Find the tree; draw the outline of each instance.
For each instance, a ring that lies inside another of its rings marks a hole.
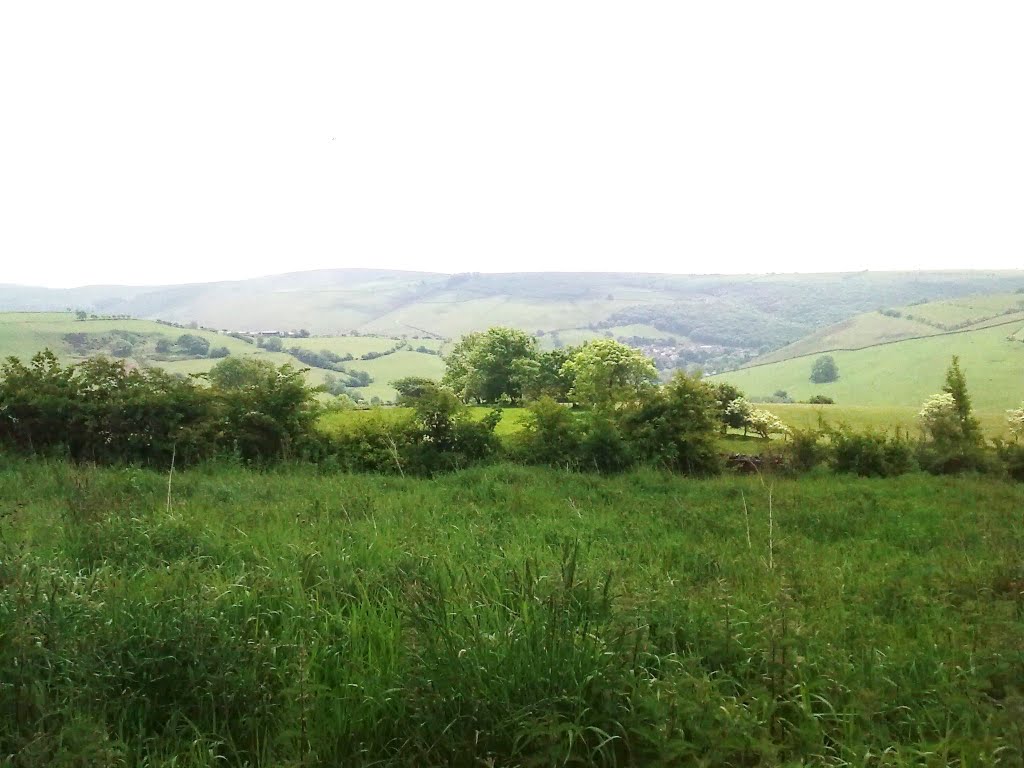
[[[720,430],[724,434],[729,427],[738,428],[743,427],[743,416],[730,413],[729,409],[733,402],[740,399],[746,402],[740,389],[727,382],[708,383],[712,390],[715,397],[719,419],[721,423]]]
[[[959,365],[959,360],[958,356],[953,356],[946,373],[943,391],[952,396],[955,410],[960,426],[963,439],[972,440],[980,439],[981,434],[979,421],[972,414],[972,407],[970,397],[967,390],[966,378]]]
[[[258,385],[262,381],[266,380],[276,375],[276,369],[270,361],[263,359],[251,357],[229,357],[216,364],[205,376],[215,388],[225,391],[240,390]]]
[[[465,401],[472,400],[489,403],[507,400],[516,404],[522,399],[525,384],[534,370],[531,364],[537,358],[537,340],[523,331],[510,328],[494,327],[483,333],[474,333],[463,337],[450,354],[447,361],[447,371],[441,383]]]
[[[921,465],[932,472],[947,473],[983,466],[984,461],[983,450],[984,440],[978,419],[973,415],[965,377],[959,365],[959,360],[955,355],[947,369],[942,393],[933,396],[924,403],[919,414],[921,425],[927,439],[921,450]]]
[[[472,373],[472,359],[483,339],[484,334],[480,332],[472,332],[462,337],[445,357],[446,370],[442,380],[442,385],[450,389],[465,400],[468,399],[465,393],[467,384]]]
[[[839,372],[838,367],[831,355],[821,355],[813,363],[810,380],[815,383],[827,383],[836,381],[839,377]]]
[[[639,351],[611,339],[599,339],[584,344],[563,367],[564,374],[572,377],[573,381],[570,397],[576,402],[600,409],[606,409],[638,401],[642,394],[652,388],[657,380],[657,372],[653,362]]]
[[[745,397],[740,396],[731,401],[725,410],[722,419],[727,426],[736,429],[743,428],[745,436],[750,424],[750,417],[754,410],[753,406],[747,401]]]
[[[576,348],[567,347],[540,353],[534,359],[520,364],[520,370],[523,381],[523,393],[525,398],[533,401],[548,396],[558,402],[569,402],[573,381],[570,371],[563,368],[575,352]]]
[[[747,417],[747,426],[762,438],[768,439],[772,433],[787,434],[791,431],[779,418],[769,411],[762,409],[752,409]]]
[[[209,358],[216,359],[227,358],[230,354],[230,350],[225,346],[220,346],[222,347],[212,348],[208,354]]]
[[[283,343],[281,338],[277,336],[271,336],[264,339],[262,347],[271,352],[281,352],[283,349]]]
[[[277,367],[265,360],[249,358],[228,357],[216,364],[207,375],[223,414],[226,438],[237,453],[246,461],[261,462],[293,456],[314,440],[316,415],[315,390],[305,385],[304,369],[296,369],[287,364]]]
[[[206,357],[210,348],[210,342],[203,337],[192,334],[183,334],[176,340],[176,345],[182,353],[195,357]]]
[[[412,376],[407,376],[391,382],[391,386],[398,392],[397,405],[408,406],[428,394],[441,387],[435,380],[426,377]]]
[[[637,402],[626,407],[621,414],[622,427],[635,457],[667,468],[692,474],[712,474],[721,469],[716,436],[719,430],[718,406],[715,388],[703,381],[699,374],[691,376],[680,370],[663,388],[648,388],[641,393]]]

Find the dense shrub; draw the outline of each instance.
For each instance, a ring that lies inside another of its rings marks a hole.
[[[578,464],[581,469],[606,473],[620,472],[630,467],[635,462],[632,453],[617,424],[610,415],[600,412],[591,412],[582,417],[582,435],[580,443]]]
[[[829,447],[824,440],[825,436],[821,430],[807,429],[805,430],[792,430],[783,452],[783,458],[786,465],[790,470],[802,472],[811,470],[822,464],[829,458],[830,452]]]
[[[172,462],[189,463],[221,453],[231,452],[252,463],[300,456],[317,442],[315,428],[316,408],[301,372],[284,365],[280,369],[265,361],[237,358],[224,358],[208,375],[212,386],[204,389],[193,380],[174,377],[158,369],[130,370],[121,362],[97,357],[64,368],[50,351],[37,354],[27,366],[11,357],[0,371],[0,443],[22,452],[67,455],[74,459],[106,463],[135,463],[166,466]]]
[[[996,447],[997,455],[1008,475],[1013,479],[1017,481],[1024,482],[1024,444],[1017,442],[1007,443],[997,442]]]
[[[640,461],[691,474],[712,474],[721,470],[716,440],[719,426],[716,392],[699,378],[680,372],[664,387],[646,393],[637,405],[626,410],[621,417],[622,429],[635,457]]]
[[[836,471],[864,476],[892,477],[911,471],[914,467],[915,447],[906,434],[898,430],[892,434],[870,431],[859,433],[844,429],[831,431],[833,465]]]
[[[515,442],[515,456],[526,463],[568,468],[576,467],[579,461],[582,430],[570,409],[549,397],[544,397],[527,406],[527,416]]]
[[[359,420],[333,439],[332,451],[339,466],[351,470],[426,476],[474,465],[488,460],[500,452],[500,444],[494,432],[501,417],[501,411],[493,411],[482,420],[476,421],[453,393],[435,386],[424,389],[420,396],[411,402],[412,412],[381,411]]]

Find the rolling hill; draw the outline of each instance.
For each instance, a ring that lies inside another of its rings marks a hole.
[[[1011,325],[1024,318],[1024,292],[966,296],[955,299],[885,309],[856,316],[813,333],[802,339],[753,360],[750,365],[759,365],[822,352],[859,349],[895,341],[932,336],[1005,324]]]
[[[238,331],[291,330],[306,329],[319,336],[334,337],[358,333],[389,337],[428,337],[444,341],[495,325],[512,326],[537,334],[548,348],[605,336],[631,343],[655,358],[660,368],[698,367],[711,372],[735,368],[868,311],[981,294],[1008,294],[1024,288],[1024,271],[733,275],[669,275],[618,273],[560,273],[448,274],[361,269],[342,269],[292,273],[240,281],[149,287],[99,286],[62,290],[0,285],[0,310],[45,311],[78,309],[99,315],[120,315]],[[849,335],[901,337],[923,334],[938,319],[920,316],[884,319],[891,328],[852,329]],[[818,346],[844,346],[829,338],[818,341]]]
[[[162,368],[172,373],[186,375],[206,373],[219,359],[203,355],[160,352],[158,342],[172,345],[184,334],[200,337],[208,342],[211,349],[224,348],[229,355],[258,357],[279,365],[286,364],[308,369],[307,377],[312,385],[322,384],[329,373],[344,381],[343,373],[309,365],[287,351],[295,347],[315,352],[327,350],[338,356],[352,356],[340,365],[347,371],[366,371],[374,380],[368,385],[352,388],[351,393],[368,401],[375,397],[385,402],[392,400],[396,394],[389,382],[406,375],[438,377],[443,374],[444,363],[436,352],[441,343],[434,340],[408,340],[376,336],[288,338],[283,340],[284,351],[274,352],[259,348],[253,341],[210,330],[184,328],[150,320],[102,318],[79,320],[71,313],[0,312],[0,359],[13,356],[26,362],[37,352],[49,348],[65,363],[77,362],[97,354],[122,358],[129,366]]]
[[[939,391],[952,355],[958,355],[966,375],[974,406],[981,411],[999,411],[1019,406],[1024,397],[1024,315],[1013,315],[1007,323],[875,345],[860,349],[830,351],[839,368],[839,380],[826,384],[813,384],[808,377],[818,352],[748,367],[714,376],[712,380],[730,381],[754,399],[771,396],[776,391],[784,391],[793,399],[804,400],[818,394],[830,397],[841,405],[918,407],[928,396]]]

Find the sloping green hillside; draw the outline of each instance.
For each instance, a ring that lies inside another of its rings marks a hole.
[[[639,336],[676,339],[680,348],[722,347],[708,359],[691,357],[685,360],[706,362],[709,369],[740,362],[799,340],[830,325],[874,309],[981,294],[1012,292],[1024,288],[1024,272],[973,272],[861,273],[801,275],[662,275],[619,273],[564,273],[448,274],[347,269],[296,273],[240,281],[157,287],[93,287],[61,291],[0,285],[0,309],[45,310],[72,308],[107,314],[120,314],[243,331],[307,329],[318,335],[336,336],[355,331],[386,336],[423,335],[446,339],[496,325],[508,325],[532,332],[572,331],[580,335],[633,325],[655,330]]]
[[[940,390],[946,368],[953,354],[960,357],[975,407],[984,410],[999,410],[1018,406],[1024,398],[1024,345],[1021,334],[1024,318],[1010,324],[886,344],[855,351],[831,351],[839,369],[839,380],[825,385],[810,382],[811,367],[817,355],[810,355],[725,373],[711,378],[731,382],[754,398],[768,396],[783,389],[792,399],[805,400],[816,394],[827,395],[842,405],[888,406],[917,406],[930,395]]]
[[[173,373],[188,375],[208,372],[219,360],[207,355],[160,351],[159,342],[171,345],[184,334],[205,338],[211,349],[226,348],[229,355],[258,357],[280,365],[287,363],[300,368],[310,368],[306,376],[312,385],[322,384],[330,372],[343,381],[345,376],[323,368],[311,366],[288,353],[288,348],[297,347],[316,352],[325,349],[339,355],[352,355],[341,365],[347,370],[368,372],[374,380],[370,385],[353,389],[353,394],[369,400],[375,396],[386,402],[394,399],[397,392],[388,384],[399,377],[413,375],[441,377],[445,364],[437,354],[415,351],[419,346],[436,352],[441,342],[428,339],[399,339],[384,337],[316,337],[283,339],[283,352],[271,352],[239,338],[209,330],[181,328],[149,320],[125,319],[77,319],[73,313],[46,313],[13,312],[0,314],[0,359],[13,356],[26,362],[39,351],[50,348],[63,362],[76,362],[98,354],[121,358],[130,366],[162,368]],[[368,360],[360,359],[367,354],[378,356]]]
[[[751,365],[775,362],[810,354],[842,349],[857,349],[884,343],[1012,322],[1024,318],[1024,293],[999,293],[972,296],[887,309],[862,314],[820,330],[798,341],[755,359]]]

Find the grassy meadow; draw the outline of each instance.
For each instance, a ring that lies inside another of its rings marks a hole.
[[[155,353],[154,347],[159,338],[173,341],[185,333],[199,336],[210,342],[211,348],[226,347],[231,355],[258,357],[277,365],[290,364],[299,368],[309,367],[286,352],[273,353],[228,335],[212,331],[173,327],[150,320],[124,319],[89,319],[79,322],[72,313],[0,312],[0,359],[15,356],[26,362],[39,351],[49,348],[64,363],[77,362],[87,358],[64,339],[67,334],[85,334],[91,338],[107,336],[116,339],[121,332],[137,338],[136,351],[125,359],[129,365],[141,367],[160,367],[172,373],[188,375],[207,373],[219,360],[208,358],[165,359]],[[390,385],[391,381],[407,376],[442,377],[445,364],[439,356],[415,351],[419,345],[436,351],[443,343],[435,339],[408,339],[409,348],[371,360],[360,360],[361,356],[368,353],[386,353],[402,343],[403,339],[380,336],[323,336],[304,338],[285,338],[284,348],[297,347],[317,352],[325,349],[339,355],[351,354],[355,359],[344,364],[350,369],[368,371],[374,380],[371,385],[354,390],[367,401],[377,396],[383,402],[393,401],[397,393]],[[310,367],[306,377],[311,385],[320,385],[329,371]],[[109,349],[102,348],[88,354],[110,353]]]
[[[783,390],[796,400],[805,400],[816,394],[827,395],[841,405],[883,407],[890,406],[915,407],[940,390],[952,355],[958,355],[968,383],[974,406],[980,411],[996,412],[1019,406],[1024,397],[1024,343],[1015,335],[1021,328],[1012,325],[985,328],[955,334],[903,341],[854,351],[831,351],[839,370],[839,379],[833,383],[815,384],[809,378],[815,355],[737,370],[711,377],[711,381],[728,381],[755,398]]]
[[[311,465],[256,472],[221,464],[169,476],[136,469],[103,469],[0,458],[0,764],[15,766],[663,765],[1012,766],[1024,762],[1024,562],[1024,486],[981,479],[912,475],[884,481],[813,475],[797,480],[726,477],[698,482],[647,470],[609,478],[499,465],[428,480],[321,474]]]

